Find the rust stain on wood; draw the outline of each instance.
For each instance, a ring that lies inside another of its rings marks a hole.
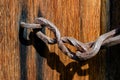
[[[79,0],[29,0],[23,1],[25,0],[16,0],[18,1],[10,0],[0,0],[0,4],[1,10],[0,15],[2,15],[0,19],[1,25],[0,23],[0,27],[2,27],[2,34],[0,34],[4,36],[1,43],[0,44],[0,79],[5,80],[37,80],[35,79],[42,80],[94,80],[104,80],[104,73],[102,73],[106,70],[104,68],[105,64],[101,61],[104,61],[104,56],[100,55],[90,60],[83,62],[79,63],[75,61],[70,59],[66,56],[58,49],[56,45],[49,46],[40,41],[35,35],[35,31],[34,29],[32,33],[29,32],[32,30],[27,30],[25,35],[25,31],[23,36],[31,40],[31,45],[27,46],[27,45],[20,42],[19,34],[20,32],[19,22],[22,20],[28,22],[33,23],[35,18],[38,17],[42,16],[53,22],[58,28],[63,36],[70,36],[82,41],[85,42],[91,41],[96,39],[100,34],[101,29],[100,25],[101,21],[100,22],[101,10],[101,0],[93,1],[95,0],[83,0],[85,1]],[[49,36],[53,37],[53,35],[50,31],[46,30],[46,34]],[[32,35],[26,35],[29,34],[29,33]],[[72,49],[71,45],[70,48]]]

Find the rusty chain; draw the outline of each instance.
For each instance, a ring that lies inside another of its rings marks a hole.
[[[42,40],[46,43],[51,44],[55,44],[57,43],[60,50],[65,54],[71,58],[75,60],[78,59],[82,60],[86,60],[91,58],[97,54],[102,46],[112,46],[120,43],[120,28],[115,29],[102,35],[95,41],[94,41],[87,43],[83,43],[79,41],[74,38],[70,37],[61,37],[60,31],[57,28],[53,23],[44,18],[40,17],[41,18],[36,18],[35,21],[35,23],[31,24],[23,22],[20,23],[21,27],[26,28],[30,29],[29,28],[35,29],[38,28],[44,28],[46,27],[54,33],[55,38],[53,38],[53,39],[47,36],[40,31],[39,31],[35,34]],[[64,43],[67,43],[73,46],[77,49],[76,52],[77,53],[73,53],[69,48],[64,45]]]

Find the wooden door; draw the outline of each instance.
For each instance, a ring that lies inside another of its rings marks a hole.
[[[22,29],[19,24],[22,20],[29,23],[33,23],[35,18],[38,17],[43,17],[49,20],[55,24],[60,31],[62,36],[68,36],[73,37],[83,42],[85,42],[92,41],[98,38],[100,34],[104,33],[107,29],[106,25],[108,20],[107,12],[108,6],[107,7],[109,1],[107,0],[0,0],[0,80],[105,80],[106,63],[105,60],[105,50],[101,50],[99,54],[93,58],[89,60],[82,62],[78,63],[78,62],[69,58],[65,55],[59,50],[57,45],[48,45],[43,42],[35,35],[34,31],[30,30]],[[51,31],[46,30],[45,29],[46,34],[51,37],[54,35],[50,32]],[[24,40],[24,38],[29,39],[29,41]],[[73,47],[69,46],[73,51]]]

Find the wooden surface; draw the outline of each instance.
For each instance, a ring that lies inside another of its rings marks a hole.
[[[102,54],[99,54],[95,57],[87,61],[81,62],[79,62],[79,63],[75,61],[70,59],[61,52],[57,47],[57,45],[47,45],[37,38],[35,34],[36,30],[26,30],[25,28],[24,33],[22,28],[20,28],[19,23],[21,21],[30,22],[28,23],[33,23],[35,18],[43,16],[44,17],[51,21],[57,26],[60,31],[62,36],[70,36],[75,38],[81,41],[86,42],[95,40],[100,34],[105,32],[106,28],[105,29],[106,23],[106,1],[108,0],[0,0],[0,80],[105,80],[105,50],[99,52]],[[47,30],[45,31],[47,35],[53,37],[53,34],[49,31]],[[73,50],[74,50],[72,46],[67,45]],[[29,41],[24,40],[24,38],[29,39]]]

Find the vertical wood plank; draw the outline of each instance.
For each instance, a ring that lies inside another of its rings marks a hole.
[[[29,42],[32,43],[28,46],[24,44],[21,43],[21,48],[24,50],[25,47],[27,49],[19,54],[23,54],[21,56],[21,72],[22,70],[21,75],[21,79],[26,80],[26,79],[29,80],[34,80],[39,79],[37,80],[41,79],[37,76],[39,76],[38,73],[36,64],[37,64],[36,60],[37,56],[37,53],[34,47],[35,47],[34,44],[34,40],[35,42],[34,37],[35,33],[32,31],[31,33],[31,30],[26,30],[26,34],[24,35],[27,35],[26,38],[31,41]],[[21,21],[25,21],[29,23],[33,23],[35,18],[38,16],[39,12],[38,13],[39,9],[39,0],[25,0],[27,1],[22,0],[20,5],[22,6],[20,6],[21,10],[21,16],[23,17],[20,17]],[[33,35],[28,35],[31,34]],[[19,33],[21,33],[20,31]],[[41,63],[40,65],[42,65]],[[23,75],[22,73],[23,71]]]
[[[0,26],[0,35],[1,39],[0,44],[0,79],[3,80],[19,80],[20,78],[20,66],[19,68],[20,64],[18,63],[20,63],[19,58],[19,45],[18,30],[18,17],[17,17],[19,13],[19,8],[17,7],[19,2],[18,1],[10,0],[3,0],[5,1],[0,0],[0,23],[1,21]]]

